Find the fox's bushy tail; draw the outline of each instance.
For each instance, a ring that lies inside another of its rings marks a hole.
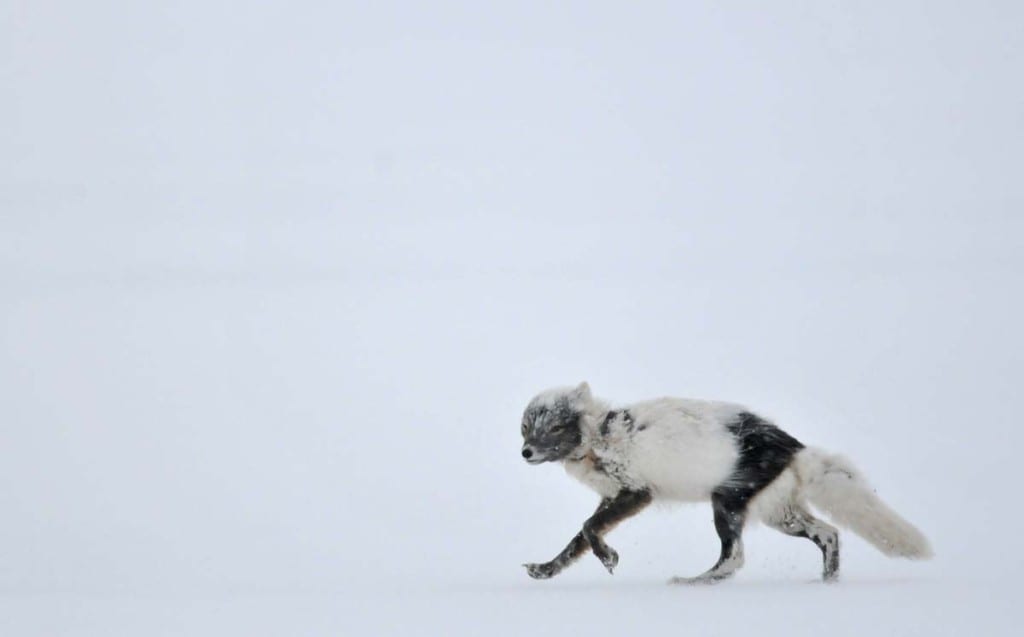
[[[798,453],[795,459],[794,468],[802,483],[802,494],[816,507],[823,511],[836,523],[850,529],[879,549],[886,555],[911,559],[929,559],[933,553],[928,541],[918,529],[900,516],[879,499],[851,463],[841,456],[833,455],[817,449],[807,448]]]

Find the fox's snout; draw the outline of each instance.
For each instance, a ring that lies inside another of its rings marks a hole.
[[[524,459],[527,462],[531,464],[538,464],[545,461],[545,454],[538,452],[538,450],[529,444],[525,444],[522,449],[521,454]]]

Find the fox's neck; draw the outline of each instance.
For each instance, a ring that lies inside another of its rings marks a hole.
[[[600,437],[599,426],[605,419],[610,411],[610,406],[602,401],[594,399],[582,414],[580,419],[581,443],[567,456],[565,460],[578,461],[589,455],[594,446],[595,441]]]

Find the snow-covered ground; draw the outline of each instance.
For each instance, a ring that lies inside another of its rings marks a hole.
[[[558,584],[536,588],[517,583],[491,582],[413,591],[385,589],[352,593],[332,592],[198,596],[33,595],[0,600],[0,628],[10,635],[324,635],[347,634],[386,635],[610,635],[687,633],[717,635],[970,635],[1017,635],[1012,619],[1019,605],[1020,591],[999,582],[949,582],[871,578],[830,587],[770,578],[759,581],[736,582],[725,587],[678,590],[635,579],[609,584],[588,583]]]
[[[517,3],[500,10],[473,3],[261,3],[241,9],[229,2],[161,3],[11,2],[0,16],[0,635],[465,635],[695,633],[701,634],[1012,635],[1021,586],[1019,461],[1023,427],[1015,406],[1024,378],[1022,277],[1024,258],[1021,5],[892,2],[860,8],[799,1],[782,6]],[[596,498],[554,466],[528,467],[518,455],[520,411],[536,390],[586,379],[601,397],[624,402],[665,394],[740,400],[808,443],[843,452],[858,464],[888,502],[929,534],[937,557],[926,564],[888,560],[846,533],[840,583],[817,583],[821,557],[810,543],[756,527],[746,533],[747,565],[734,580],[712,587],[668,587],[669,576],[698,574],[719,551],[707,505],[656,509],[624,524],[608,537],[622,559],[613,577],[590,556],[551,582],[530,581],[519,564],[553,557],[577,530]]]

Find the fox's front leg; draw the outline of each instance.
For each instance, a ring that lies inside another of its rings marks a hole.
[[[588,548],[593,550],[595,555],[611,573],[618,562],[618,554],[602,540],[602,536],[623,520],[639,512],[651,502],[652,497],[649,491],[622,490],[615,497],[603,499],[594,514],[584,522],[582,530],[574,537],[558,556],[549,562],[537,564],[525,564],[528,574],[535,579],[546,579],[556,575],[586,552]]]
[[[523,565],[531,577],[535,579],[547,579],[556,575],[586,552],[589,546],[582,532],[576,534],[566,547],[551,561],[543,563],[528,563]]]

